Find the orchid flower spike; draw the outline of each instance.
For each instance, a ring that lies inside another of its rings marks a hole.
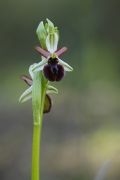
[[[72,67],[62,60],[61,61],[60,56],[66,52],[67,50],[66,46],[59,49],[58,48],[59,35],[58,28],[54,26],[54,24],[48,19],[47,18],[47,22],[44,26],[43,22],[40,22],[36,32],[41,45],[41,47],[39,46],[35,47],[36,51],[40,54],[42,59],[40,62],[32,64],[29,68],[29,71],[30,77],[26,76],[22,76],[22,78],[29,86],[29,87],[20,97],[19,101],[22,103],[32,98],[33,82],[35,72],[39,72],[43,73],[47,80],[46,97],[45,103],[48,102],[49,110],[51,106],[50,96],[49,98],[48,94],[51,93],[58,93],[58,90],[54,87],[49,84],[49,81],[59,81],[63,78],[66,71],[72,71],[73,69]],[[45,109],[44,107],[44,111],[45,113]]]
[[[36,32],[37,32],[38,37],[40,41],[41,47],[38,46],[34,49],[38,50],[36,51],[42,55],[42,61],[38,63],[35,65],[33,70],[36,71],[43,71],[45,77],[50,81],[59,81],[64,77],[65,71],[72,71],[73,69],[72,67],[65,62],[59,58],[59,57],[68,50],[66,49],[68,48],[64,47],[60,49],[56,49],[58,48],[58,44],[59,36],[58,30],[51,21],[47,19],[47,22],[44,26],[43,22],[40,23],[38,27]],[[42,42],[44,41],[45,43]]]

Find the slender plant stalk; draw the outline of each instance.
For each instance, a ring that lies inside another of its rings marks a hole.
[[[40,158],[40,153],[41,147],[40,149],[41,144],[41,140],[42,124],[43,114],[44,102],[46,93],[46,89],[47,81],[46,81],[41,73],[37,72],[34,77],[33,84],[32,102],[33,106],[33,120],[34,118],[33,125],[33,137],[32,154],[32,180],[40,180],[40,176],[39,178],[40,172],[40,162],[39,164]]]
[[[39,149],[40,143],[40,126],[38,125],[34,125],[33,132],[33,138],[32,153],[32,180],[39,180],[39,151],[40,147]]]

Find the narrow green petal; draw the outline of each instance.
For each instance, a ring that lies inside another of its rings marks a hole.
[[[58,94],[58,89],[50,85],[48,85],[47,88],[47,94],[52,93]]]
[[[70,65],[63,61],[64,60],[59,59],[59,64],[60,64],[64,67],[65,71],[73,71],[73,69]]]
[[[30,65],[29,69],[29,73],[32,79],[33,79],[34,74],[33,71],[33,70],[37,64],[38,63],[33,63],[35,64]]]
[[[50,21],[47,17],[46,21],[47,19],[48,26],[54,28],[54,23],[53,25],[52,21]]]
[[[45,65],[47,64],[48,60],[46,58],[42,58],[44,59],[38,63],[35,64],[33,68],[32,66],[32,72],[41,71],[42,71]]]
[[[20,96],[19,101],[21,103],[23,103],[32,98],[32,86],[30,87]]]

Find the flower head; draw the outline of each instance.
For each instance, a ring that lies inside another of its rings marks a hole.
[[[38,45],[35,49],[42,55],[42,60],[41,62],[36,64],[34,68],[35,71],[43,71],[44,74],[46,78],[50,81],[59,81],[64,77],[65,71],[72,71],[73,69],[72,67],[59,58],[59,57],[68,50],[66,49],[68,48],[64,47],[60,49],[57,49],[58,45],[59,36],[57,27],[54,27],[54,25],[51,21],[47,19],[47,22],[44,26],[43,22],[40,23],[37,29],[37,34],[41,44],[44,38],[44,45],[42,44],[40,48]]]

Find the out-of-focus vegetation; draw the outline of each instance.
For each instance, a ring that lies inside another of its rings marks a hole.
[[[47,180],[67,180],[85,180],[94,179],[105,162],[110,161],[110,165],[106,173],[105,180],[120,180],[120,160],[119,156],[120,152],[120,59],[120,24],[119,20],[120,14],[120,0],[73,0],[52,0],[30,1],[26,0],[16,1],[0,0],[0,61],[1,65],[0,76],[0,123],[0,180],[14,179],[21,180],[30,179],[31,157],[32,129],[32,121],[31,102],[22,105],[18,104],[18,99],[20,95],[27,86],[18,78],[23,74],[28,74],[28,68],[30,64],[40,61],[40,56],[34,51],[34,46],[39,44],[35,32],[39,22],[47,17],[53,21],[60,29],[60,46],[65,45],[70,49],[63,58],[74,67],[73,73],[67,73],[63,81],[55,84],[59,89],[59,96],[53,96],[53,107],[51,113],[44,116],[42,144],[42,179]]]

